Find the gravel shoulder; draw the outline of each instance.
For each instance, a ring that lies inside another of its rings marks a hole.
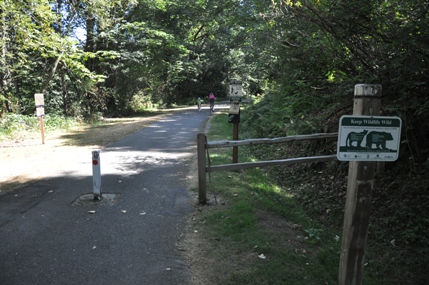
[[[101,149],[110,143],[135,132],[156,121],[170,114],[166,113],[150,117],[141,117],[118,119],[104,119],[103,123],[97,126],[82,126],[76,127],[68,131],[63,131],[45,132],[44,144],[42,144],[41,133],[21,133],[13,139],[5,139],[0,142],[0,196],[17,188],[31,181],[51,176],[52,174],[67,170],[68,166],[86,159],[91,160],[91,151],[95,149]]]

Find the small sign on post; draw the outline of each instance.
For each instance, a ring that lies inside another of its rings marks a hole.
[[[41,107],[37,107],[36,109],[36,113],[37,117],[42,117],[46,114],[44,112],[44,108],[42,105]]]
[[[35,101],[36,108],[39,107],[43,107],[44,105],[44,94],[42,93],[36,93],[35,95],[34,93]]]
[[[338,159],[342,161],[393,161],[397,160],[399,154],[400,136],[402,120],[398,117],[366,116],[346,116],[341,116],[339,129],[337,155]]]
[[[233,102],[240,102],[242,98],[242,83],[243,82],[234,80],[230,82],[230,101]]]
[[[42,139],[42,144],[44,144],[44,127],[43,116],[45,115],[44,110],[44,94],[42,93],[38,93],[34,94],[36,110],[36,113],[39,118],[40,122],[41,133]]]
[[[236,103],[238,104],[231,104],[230,107],[228,114],[233,115],[238,115],[240,111],[240,104]]]

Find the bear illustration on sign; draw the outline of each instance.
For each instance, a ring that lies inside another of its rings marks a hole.
[[[372,149],[372,145],[374,144],[376,145],[376,149],[379,149],[386,150],[386,141],[390,141],[393,140],[392,134],[387,132],[383,132],[371,131],[371,132],[367,134],[366,141],[366,148],[368,149]]]
[[[356,132],[351,132],[347,135],[346,142],[346,146],[351,147],[353,147],[352,143],[355,142],[356,142],[356,147],[361,147],[361,142],[362,144],[363,139],[368,132],[368,130],[364,130],[364,131],[358,133]]]

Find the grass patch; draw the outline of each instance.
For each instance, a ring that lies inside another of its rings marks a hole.
[[[28,116],[16,114],[9,114],[0,119],[0,139],[5,138],[21,138],[25,137],[29,134],[37,132],[40,132],[40,118],[33,116]],[[72,118],[68,118],[60,116],[53,114],[44,116],[44,120],[43,120],[45,131],[52,131],[61,129],[67,131],[80,124],[76,119]]]

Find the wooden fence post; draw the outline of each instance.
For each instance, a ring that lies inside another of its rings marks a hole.
[[[239,136],[239,123],[234,122],[233,125],[233,140],[238,140]],[[233,149],[232,163],[238,163],[238,146],[234,146]]]
[[[369,224],[375,173],[376,169],[376,162],[358,161],[350,161],[348,179],[342,241],[338,280],[340,285],[358,285],[362,284],[363,276],[365,249]],[[381,85],[357,84],[355,87],[353,116],[378,116],[380,111],[380,98],[382,90]]]
[[[205,204],[206,202],[206,138],[205,134],[201,133],[200,132],[197,136],[197,150],[198,172],[198,178],[199,186],[198,199],[200,204]]]
[[[40,126],[41,132],[42,144],[45,144],[44,128],[44,125],[43,116],[38,117],[40,118]]]

